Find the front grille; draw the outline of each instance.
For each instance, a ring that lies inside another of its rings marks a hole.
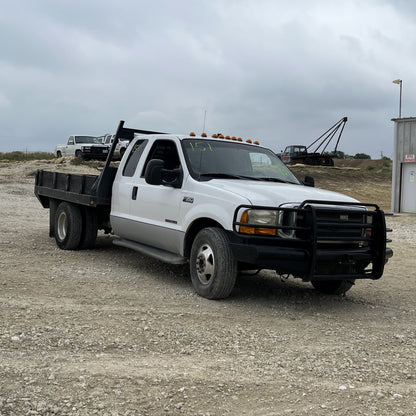
[[[362,240],[366,235],[370,235],[370,231],[372,226],[372,214],[362,210],[345,210],[337,208],[327,209],[320,208],[316,210],[317,238],[318,241],[327,241],[331,242],[338,241]]]

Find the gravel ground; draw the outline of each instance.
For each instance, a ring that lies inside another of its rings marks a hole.
[[[416,415],[416,328],[415,283],[416,215],[388,216],[388,225],[392,227],[394,256],[386,267],[385,275],[378,281],[359,281],[344,297],[320,295],[308,284],[292,279],[282,281],[269,271],[253,276],[241,275],[231,297],[222,301],[210,301],[197,296],[192,289],[187,267],[167,265],[113,245],[111,237],[100,234],[96,250],[60,251],[48,234],[48,211],[43,209],[33,194],[33,172],[38,167],[45,167],[45,163],[33,162],[24,164],[0,164],[0,230],[0,415],[275,415]],[[49,164],[47,168],[75,170],[70,166]],[[342,179],[333,185],[342,190]],[[81,166],[78,170],[92,170]]]

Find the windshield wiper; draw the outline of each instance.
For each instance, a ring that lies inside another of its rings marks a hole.
[[[241,175],[237,175],[224,173],[204,173],[199,175],[200,179],[202,177],[216,178],[231,179],[240,179],[257,180],[261,180],[260,178],[254,177]]]
[[[277,182],[281,183],[285,183],[296,184],[295,182],[286,181],[282,179],[271,177],[260,177],[257,179],[264,181]]]

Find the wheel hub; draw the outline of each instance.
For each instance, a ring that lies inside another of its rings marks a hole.
[[[196,269],[198,277],[201,283],[208,284],[215,271],[215,263],[214,254],[212,249],[209,245],[205,244],[200,247],[196,259]]]
[[[57,227],[57,231],[59,239],[62,241],[64,240],[67,234],[67,215],[64,213],[66,212],[61,212],[58,218]]]

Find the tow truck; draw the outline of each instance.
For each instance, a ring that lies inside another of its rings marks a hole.
[[[326,152],[328,146],[338,132],[338,136],[333,154],[335,154],[346,123],[348,118],[344,117],[332,126],[308,146],[302,145],[293,145],[287,146],[280,156],[284,163],[291,165],[299,163],[309,165],[334,166],[333,158],[330,153]]]

